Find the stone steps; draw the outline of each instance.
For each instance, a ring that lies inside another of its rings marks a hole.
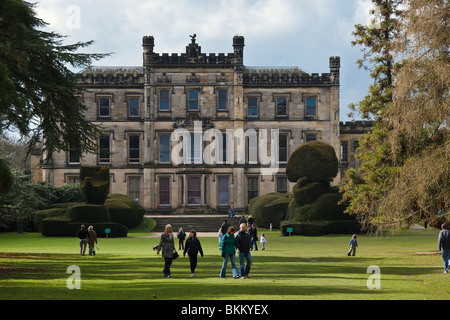
[[[166,225],[171,223],[174,234],[181,228],[187,233],[192,229],[198,232],[217,232],[224,221],[227,220],[228,224],[233,225],[237,231],[239,228],[239,218],[230,218],[226,215],[199,215],[191,216],[169,215],[159,216],[147,215],[144,217],[148,217],[156,221],[156,227],[152,230],[155,232],[163,232]]]

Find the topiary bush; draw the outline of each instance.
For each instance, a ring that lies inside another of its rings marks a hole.
[[[110,221],[119,223],[124,225],[129,228],[133,228],[137,226],[142,223],[143,218],[145,210],[139,203],[133,200],[127,196],[119,194],[110,194],[104,204],[109,209],[110,215]]]
[[[258,219],[258,226],[265,228],[269,228],[271,222],[274,229],[280,229],[280,222],[286,219],[286,214],[290,203],[292,199],[287,197],[285,198],[279,198],[273,201],[269,204],[262,207],[261,215]]]
[[[103,204],[108,196],[110,185],[109,167],[105,166],[80,166],[80,187],[85,198],[87,203],[92,204]]]
[[[320,141],[312,141],[301,145],[292,153],[288,160],[286,168],[286,174],[289,181],[296,182],[301,178],[306,177],[312,182],[331,182],[338,172],[338,160],[334,149],[332,146]]]
[[[82,221],[91,223],[98,222],[110,222],[110,215],[109,211],[107,207],[103,205],[81,204],[79,205],[72,206],[67,209],[67,213],[71,221],[74,222]]]
[[[274,192],[270,193],[252,199],[253,203],[252,202],[251,208],[249,205],[249,215],[252,215],[256,222],[257,226],[264,227],[269,227],[270,221],[270,217],[263,218],[262,214],[263,207],[270,204],[275,200],[286,197],[286,194],[278,193]]]

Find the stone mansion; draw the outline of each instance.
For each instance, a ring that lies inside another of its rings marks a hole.
[[[348,166],[354,158],[355,143],[351,135],[341,142],[339,114],[339,88],[340,57],[329,57],[329,73],[309,74],[296,67],[257,67],[243,66],[244,37],[236,36],[232,39],[233,53],[203,54],[194,34],[184,53],[154,53],[155,39],[151,36],[143,36],[143,66],[90,67],[78,74],[78,81],[88,90],[80,97],[88,109],[86,118],[104,128],[103,134],[98,140],[98,152],[77,157],[72,150],[55,154],[51,164],[41,164],[38,179],[47,181],[56,186],[79,182],[79,165],[105,165],[110,167],[111,193],[123,193],[140,202],[149,213],[226,212],[231,206],[238,212],[244,210],[252,198],[266,193],[291,191],[292,185],[285,176],[286,162],[293,150],[303,143],[314,140],[321,140],[333,146],[339,159]]]

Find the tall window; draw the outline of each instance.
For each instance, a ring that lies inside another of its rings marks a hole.
[[[248,137],[246,138],[247,152],[247,162],[250,164],[257,164],[258,160],[258,137],[256,133],[249,133]]]
[[[306,116],[317,116],[317,112],[316,97],[307,97],[306,102]]]
[[[201,203],[201,178],[199,177],[188,177],[187,180],[187,204],[190,205],[200,205]]]
[[[219,89],[218,92],[218,110],[220,111],[224,111],[228,110],[228,90],[224,89]]]
[[[170,178],[168,177],[160,177],[159,180],[159,205],[170,205]]]
[[[287,102],[286,97],[277,97],[276,102],[276,116],[279,117],[287,117]]]
[[[256,177],[248,177],[248,203],[250,203],[250,201],[258,196],[258,178]]]
[[[190,138],[190,163],[195,164],[201,164],[202,162],[201,156],[202,152],[201,153],[202,143],[202,135],[198,134],[195,134],[191,133]]]
[[[278,161],[281,162],[287,162],[288,158],[288,135],[286,134],[281,134],[279,135],[278,152]]]
[[[140,178],[129,178],[129,197],[134,200],[138,202],[140,201]]]
[[[219,144],[221,143],[218,143],[218,162],[222,164],[226,164],[227,160],[227,137],[226,133],[224,134],[222,134],[222,145]]]
[[[99,101],[99,116],[102,117],[109,117],[110,115],[110,99],[108,98],[100,98]]]
[[[140,136],[138,135],[130,135],[129,138],[129,162],[134,163],[140,162]]]
[[[70,148],[68,154],[68,160],[69,164],[79,164],[80,162],[80,157],[76,149],[74,148]]]
[[[199,90],[197,89],[190,89],[188,93],[188,110],[191,111],[199,111]]]
[[[164,89],[159,91],[159,111],[170,111],[170,109],[169,90]]]
[[[343,162],[347,162],[348,160],[348,142],[346,141],[342,141],[341,144],[341,161]]]
[[[219,177],[218,180],[218,204],[221,205],[228,205],[229,203],[229,187],[228,189],[229,183],[229,178],[227,177]]]
[[[101,136],[99,140],[100,149],[99,150],[99,162],[104,163],[109,163],[110,161],[110,137],[108,136]]]
[[[169,163],[170,161],[170,135],[165,134],[163,135],[159,135],[159,157],[160,155],[159,162],[162,163]]]
[[[287,193],[287,178],[285,177],[277,177],[277,192],[280,193]]]
[[[129,117],[139,117],[140,115],[140,107],[139,98],[135,97],[134,98],[130,98],[128,101]]]
[[[258,103],[257,98],[253,97],[248,97],[247,102],[247,116],[255,118],[258,117]]]

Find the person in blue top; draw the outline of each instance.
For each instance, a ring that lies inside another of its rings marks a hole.
[[[239,278],[239,274],[236,266],[235,259],[235,231],[233,226],[230,226],[226,233],[223,237],[219,247],[223,258],[223,262],[222,267],[220,273],[220,278],[225,279],[227,265],[228,259],[230,259],[232,268],[232,273],[234,278]]]
[[[350,249],[347,255],[350,256],[352,252],[352,256],[355,256],[356,251],[356,247],[358,246],[356,238],[357,238],[356,234],[354,234],[351,239],[349,243]]]

